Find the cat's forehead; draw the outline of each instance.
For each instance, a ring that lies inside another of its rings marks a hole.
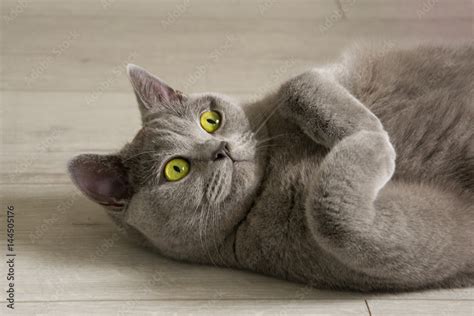
[[[191,98],[182,103],[178,105],[173,105],[165,106],[158,108],[156,112],[152,112],[148,114],[143,118],[143,122],[144,126],[156,126],[167,122],[167,120],[176,121],[189,119],[199,112],[209,108],[215,107],[219,103],[214,98],[208,97],[202,98]]]
[[[166,149],[170,149],[184,146],[188,143],[198,140],[203,137],[207,136],[199,126],[199,117],[201,113],[215,106],[214,100],[209,99],[200,99],[193,102],[188,102],[177,107],[164,109],[150,114],[145,117],[143,121],[143,127],[137,133],[132,142],[133,147],[137,149],[157,148]]]
[[[186,132],[186,129],[199,118],[200,114],[205,111],[218,109],[222,110],[226,107],[221,101],[209,96],[197,98],[190,98],[181,104],[165,106],[160,108],[155,112],[148,113],[143,119],[143,126],[146,128],[165,129],[177,132]]]
[[[192,148],[196,142],[199,142],[202,137],[207,135],[201,135],[196,122],[193,122],[181,119],[174,122],[168,120],[167,125],[155,125],[142,127],[138,132],[131,143],[131,145],[135,151],[154,151],[174,153],[176,150],[182,151]]]

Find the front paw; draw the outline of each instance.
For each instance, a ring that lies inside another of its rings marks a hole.
[[[337,127],[332,122],[333,113],[326,103],[325,98],[330,90],[327,81],[322,80],[319,73],[315,71],[308,71],[289,80],[281,86],[277,94],[278,111],[280,115],[300,127],[302,131],[316,142],[326,147],[330,148],[334,142],[334,138],[337,138],[336,131]]]
[[[320,85],[317,79],[317,74],[313,71],[308,71],[297,76],[289,80],[282,85],[277,93],[278,97],[278,111],[283,117],[295,119],[297,120],[315,114],[307,112],[310,110],[314,112],[314,107],[318,105],[319,102],[318,97],[320,94]]]
[[[387,132],[381,132],[361,131],[344,140],[347,145],[347,154],[352,156],[353,164],[359,167],[361,179],[366,179],[371,182],[374,189],[377,192],[390,180],[394,173],[395,169],[396,152],[390,141]]]
[[[342,139],[363,130],[383,132],[383,127],[378,118],[334,79],[331,74],[320,70],[314,69],[296,77],[283,84],[278,93],[278,103],[280,114],[296,123],[308,135],[316,141],[329,148],[333,146]]]

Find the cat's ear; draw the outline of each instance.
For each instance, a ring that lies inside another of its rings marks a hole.
[[[84,154],[76,157],[69,162],[69,173],[75,185],[89,198],[97,203],[112,209],[119,209],[123,207],[132,196],[132,188],[128,179],[128,173],[122,162],[120,157],[116,155],[106,155]]]
[[[155,112],[161,105],[170,105],[181,104],[186,98],[181,92],[173,89],[160,79],[139,66],[132,64],[127,64],[127,72],[132,85],[136,94],[142,115],[149,112]]]

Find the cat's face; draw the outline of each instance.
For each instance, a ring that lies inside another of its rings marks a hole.
[[[136,94],[142,116],[143,126],[132,141],[116,155],[80,155],[70,162],[70,172],[74,182],[88,197],[105,206],[113,218],[133,235],[138,235],[135,229],[164,254],[177,258],[199,260],[218,249],[224,240],[245,216],[255,194],[264,170],[263,152],[258,151],[257,140],[246,112],[232,100],[216,94],[205,94],[185,96],[137,66],[129,66],[129,75]]]

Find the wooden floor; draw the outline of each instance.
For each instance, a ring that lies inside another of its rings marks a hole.
[[[324,291],[245,272],[178,263],[134,247],[121,238],[102,210],[76,192],[65,173],[66,161],[76,154],[87,152],[106,153],[117,149],[132,137],[139,127],[138,110],[124,70],[127,63],[132,62],[148,68],[180,90],[190,92],[214,90],[248,98],[256,97],[288,77],[312,66],[330,61],[355,40],[378,39],[390,48],[399,41],[460,40],[473,37],[473,1],[432,0],[414,1],[343,0],[337,1],[277,0],[180,0],[176,1],[128,0],[2,0],[0,84],[1,120],[1,249],[5,254],[6,206],[12,204],[15,208],[15,284],[16,296],[15,313],[19,315],[88,314],[99,315],[224,314],[401,315],[474,315],[474,289],[445,290],[393,295],[370,295]],[[7,266],[2,263],[0,280],[2,288],[0,314],[8,313],[5,298]]]

